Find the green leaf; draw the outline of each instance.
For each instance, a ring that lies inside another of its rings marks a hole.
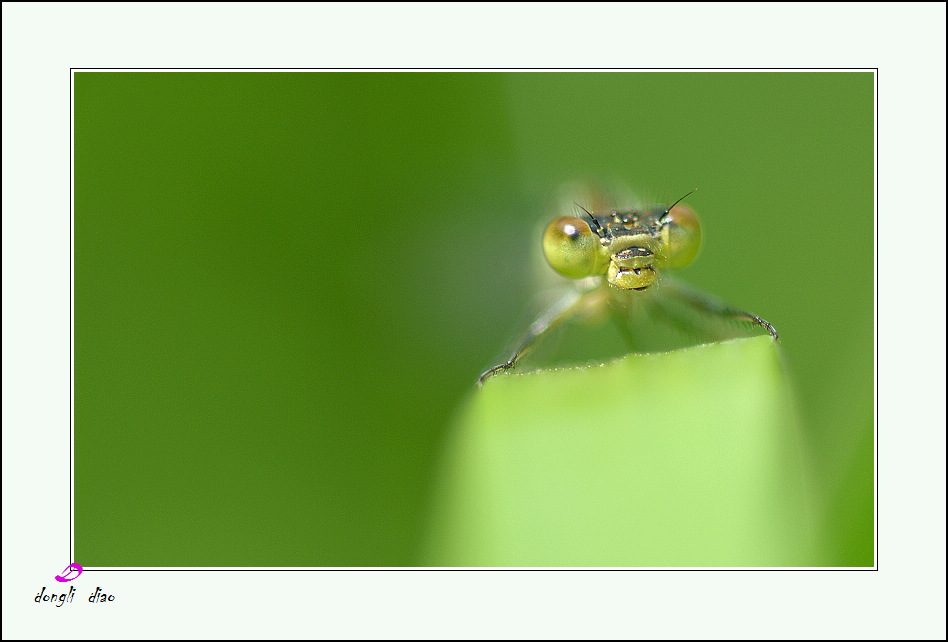
[[[446,445],[424,563],[439,566],[723,566],[789,566],[814,564],[810,519],[806,506],[801,445],[778,347],[770,337],[753,337],[657,354],[631,355],[606,365],[494,377],[472,395]]]

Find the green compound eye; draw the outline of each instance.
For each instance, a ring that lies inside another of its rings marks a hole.
[[[593,233],[587,221],[577,217],[562,217],[553,221],[546,229],[543,236],[543,248],[545,257],[553,269],[565,277],[578,279],[601,273],[599,257],[602,248],[599,235]]]
[[[673,269],[677,269],[688,265],[695,257],[700,246],[701,236],[700,226],[696,214],[688,207],[679,203],[673,207],[664,218],[665,222],[661,234],[665,249],[666,266]]]

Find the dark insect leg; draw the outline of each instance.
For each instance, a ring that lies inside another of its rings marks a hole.
[[[493,366],[480,375],[478,379],[478,385],[482,385],[486,380],[498,373],[515,367],[516,363],[531,350],[542,335],[568,319],[584,308],[584,301],[585,295],[578,291],[570,291],[541,314],[530,326],[527,332],[518,344],[512,356],[506,362]]]
[[[762,318],[748,312],[731,306],[717,299],[685,286],[678,281],[667,284],[678,298],[699,311],[718,315],[736,321],[748,322],[763,327],[777,341],[778,333],[774,326]]]

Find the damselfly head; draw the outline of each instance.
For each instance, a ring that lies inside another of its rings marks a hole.
[[[643,211],[629,210],[613,210],[595,214],[576,204],[582,211],[582,216],[566,216],[555,219],[546,229],[543,238],[543,250],[548,263],[561,275],[575,279],[603,275],[612,286],[628,290],[644,290],[656,281],[659,269],[684,267],[694,259],[700,245],[700,225],[694,212],[678,200],[669,208],[649,208]]]

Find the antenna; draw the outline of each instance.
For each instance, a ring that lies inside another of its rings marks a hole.
[[[676,205],[682,201],[688,196],[695,192],[699,188],[694,188],[676,201],[670,206],[665,210],[665,215],[669,214],[670,210],[673,209]]]
[[[602,236],[602,228],[598,222],[595,218],[587,209],[575,202],[574,204],[585,212],[592,222],[595,227],[595,231],[597,235]]]

